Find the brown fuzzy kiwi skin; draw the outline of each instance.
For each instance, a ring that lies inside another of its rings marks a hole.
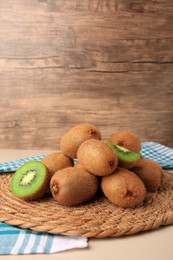
[[[60,205],[69,206],[74,206],[80,204],[89,200],[94,197],[94,196],[97,192],[98,188],[98,182],[97,177],[93,175],[85,170],[82,170],[78,168],[72,167],[67,167],[69,168],[62,169],[56,172],[52,177],[50,181],[50,189],[53,197]]]
[[[42,184],[39,189],[36,190],[36,191],[29,195],[24,196],[20,196],[20,198],[26,201],[31,201],[36,200],[41,198],[46,194],[49,189],[50,178],[51,178],[50,174],[47,168],[46,167],[46,171],[45,178]]]
[[[88,171],[97,176],[103,176],[111,174],[116,168],[118,165],[118,158],[116,154],[114,152],[107,144],[102,141],[94,139],[90,139],[82,143],[78,150],[77,154],[78,162]]]
[[[136,166],[138,160],[136,161],[127,161],[120,159],[119,160],[118,165],[120,168],[131,169],[131,168]]]
[[[81,170],[85,170],[82,165],[78,162],[74,164],[74,168],[77,169]]]
[[[51,176],[52,177],[54,173],[61,169],[68,167],[70,167],[74,165],[74,161],[63,153],[61,152],[56,152],[48,155],[43,159],[42,158],[42,163],[47,167]]]
[[[133,152],[140,153],[141,147],[141,142],[139,137],[135,134],[131,132],[127,131],[122,131],[115,133],[110,136],[109,139],[113,144],[121,146]]]
[[[114,204],[120,207],[125,208],[133,208],[141,204],[144,200],[147,194],[147,192],[144,184],[138,176],[134,173],[125,169],[118,167],[111,175],[107,176],[106,176],[102,178],[101,187],[105,196]]]
[[[64,154],[71,158],[77,158],[77,151],[80,145],[85,141],[89,139],[96,139],[101,140],[101,134],[99,130],[93,125],[89,123],[82,123],[73,127],[66,132],[62,137],[60,141],[60,148]]]
[[[101,185],[101,181],[102,177],[100,176],[93,175],[97,178],[98,182],[98,191],[97,192],[98,196],[102,194]],[[82,165],[78,162],[76,164],[75,162],[74,168],[76,168],[82,171],[82,170],[86,171],[88,170],[84,169]]]
[[[156,162],[152,160],[144,159],[141,158],[138,163],[135,167],[131,168],[131,171],[135,172],[135,173],[144,183],[148,191],[153,192],[157,191],[157,190],[160,186],[162,182],[163,176],[163,170],[161,166]]]

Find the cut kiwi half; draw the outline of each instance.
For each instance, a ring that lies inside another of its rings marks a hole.
[[[136,161],[139,159],[140,159],[140,154],[133,152],[125,148],[118,145],[116,145],[109,141],[107,141],[107,144],[110,145],[108,146],[112,148],[117,155],[120,160],[129,161],[129,162]]]
[[[17,197],[18,197],[27,201],[38,199],[42,197],[47,191],[49,187],[50,175],[46,167],[42,162],[38,161],[30,161],[23,164],[23,165],[18,168],[12,177],[11,186],[11,190],[13,194]]]

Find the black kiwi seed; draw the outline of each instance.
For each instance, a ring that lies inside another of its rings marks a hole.
[[[23,186],[30,185],[32,181],[36,178],[36,170],[32,169],[28,171],[27,171],[24,173],[23,174],[21,177],[21,179],[19,181],[19,186]],[[27,180],[27,178],[30,174],[30,179]],[[31,174],[32,172],[32,176]]]

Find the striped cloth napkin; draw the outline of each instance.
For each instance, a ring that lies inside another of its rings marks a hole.
[[[161,167],[165,169],[169,169],[173,168],[173,148],[170,148],[155,142],[143,142],[142,144],[142,148],[141,152],[142,156],[146,159],[150,159],[156,161]]]
[[[29,230],[22,229],[0,222],[0,254],[20,254],[53,253],[75,248],[84,248],[88,246],[88,242],[87,238],[77,237],[68,237],[61,235],[54,235],[46,233],[36,232]],[[173,149],[165,146],[158,143],[152,142],[142,142],[142,148],[141,153],[144,158],[154,160],[159,163],[162,167],[166,169],[173,168]],[[40,160],[44,158],[47,154],[43,154],[43,155],[26,158],[8,162],[2,163],[0,165],[0,172],[4,173],[7,172],[12,172],[14,171],[25,162],[33,160]]]
[[[77,237],[69,237],[61,235],[54,235],[46,233],[40,232],[35,232],[28,230],[22,229],[0,222],[0,255],[10,255],[33,254],[37,254],[42,253],[46,254],[55,253],[76,248],[87,248],[88,244],[87,238]]]

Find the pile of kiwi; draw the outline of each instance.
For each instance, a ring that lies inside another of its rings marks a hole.
[[[62,137],[60,141],[60,152],[50,154],[41,161],[30,161],[18,168],[12,177],[11,186],[12,193],[17,197],[27,201],[34,200],[47,196],[52,196],[60,205],[69,206],[73,206],[81,204],[90,200],[96,196],[100,190],[104,196],[114,204],[120,207],[127,208],[133,208],[143,203],[148,192],[155,192],[161,185],[163,175],[163,171],[160,165],[154,161],[142,158],[141,153],[141,142],[139,137],[134,133],[127,131],[116,132],[109,137],[107,141],[101,140],[101,134],[97,127],[88,123],[81,123],[69,129]]]

